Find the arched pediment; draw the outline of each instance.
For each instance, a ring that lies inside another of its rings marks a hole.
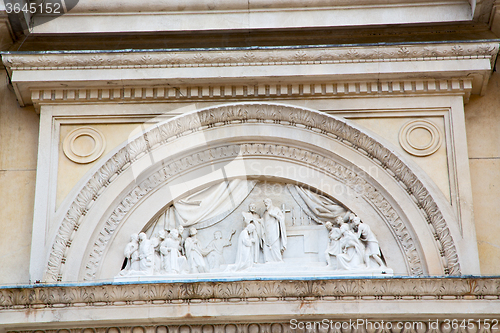
[[[232,179],[242,179],[305,186],[336,200],[357,214],[366,222],[379,230],[377,236],[387,240],[391,250],[399,254],[394,256],[394,272],[402,275],[461,274],[460,259],[463,255],[454,240],[459,234],[452,222],[454,218],[441,194],[422,171],[396,153],[385,143],[345,120],[305,108],[271,103],[241,103],[212,107],[185,114],[154,126],[116,150],[93,171],[72,201],[66,203],[67,208],[47,259],[46,281],[109,279],[119,271],[123,257],[123,250],[131,233],[143,230],[173,202],[208,186]]]

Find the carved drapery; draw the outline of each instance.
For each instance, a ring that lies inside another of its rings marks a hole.
[[[238,179],[234,179],[204,189],[188,197],[175,202],[155,221],[152,230],[152,234],[162,229],[167,230],[182,225],[184,228],[194,226],[198,229],[207,228],[215,224],[226,217],[239,206],[252,190],[257,181],[245,181]]]
[[[350,147],[387,171],[413,199],[418,207],[425,215],[441,253],[445,274],[460,274],[460,265],[455,245],[443,214],[434,199],[421,181],[415,174],[398,156],[368,135],[351,126],[343,120],[316,111],[290,106],[263,103],[259,104],[236,104],[209,108],[180,116],[152,128],[142,135],[131,141],[103,164],[98,171],[94,173],[72,203],[61,224],[51,250],[47,266],[46,281],[61,281],[64,270],[64,263],[74,235],[85,218],[85,215],[106,187],[117,178],[119,174],[146,153],[151,151],[163,144],[194,132],[213,127],[223,127],[230,124],[253,122],[270,123],[285,126],[297,127],[319,133]],[[127,202],[130,207],[153,188],[175,173],[189,167],[194,162],[212,159],[221,153],[227,154],[245,152],[267,154],[309,161],[309,163],[321,165],[324,170],[331,174],[339,173],[341,179],[356,185],[356,177],[351,170],[343,170],[323,156],[283,145],[246,144],[242,146],[229,145],[211,149],[205,155],[199,154],[190,158],[184,158],[170,163],[157,175],[151,177],[131,191],[128,198],[119,205],[108,219],[107,226],[101,233],[102,244],[93,245],[99,250],[104,246],[117,225],[129,209],[122,204]],[[384,200],[382,195],[373,189],[367,188],[365,196],[381,203],[381,210],[394,229],[405,233],[394,210]],[[86,276],[91,278],[95,266],[98,262],[99,252],[94,251],[87,267]],[[415,269],[414,274],[420,274],[421,270]]]

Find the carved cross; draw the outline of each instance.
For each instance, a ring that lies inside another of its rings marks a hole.
[[[281,209],[285,218],[285,226],[286,224],[286,213],[291,213],[291,210],[286,208],[286,205],[283,203],[281,207]],[[293,213],[292,215],[292,220],[293,220]],[[293,221],[292,221],[292,225],[293,225]]]

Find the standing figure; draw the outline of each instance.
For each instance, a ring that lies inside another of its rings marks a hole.
[[[187,257],[187,261],[189,268],[189,273],[206,273],[207,269],[205,263],[202,253],[201,244],[197,237],[197,230],[194,228],[190,228],[190,236],[185,241],[185,249]]]
[[[210,269],[218,269],[221,265],[225,264],[225,260],[223,254],[224,247],[232,246],[231,240],[236,231],[234,229],[231,233],[229,240],[223,239],[222,232],[218,230],[214,232],[214,238],[208,245],[204,250],[203,253],[207,258]]]
[[[155,246],[153,242],[146,237],[148,236],[144,233],[142,231],[139,235],[139,269],[142,274],[149,275],[153,275],[154,270]]]
[[[163,269],[167,273],[181,273],[182,267],[186,260],[180,253],[180,247],[178,233],[178,229],[173,229],[170,234],[161,244],[160,249],[162,256]]]
[[[139,254],[138,250],[139,248],[138,237],[138,233],[133,233],[130,238],[130,242],[126,246],[124,252],[125,258],[127,258],[127,262],[126,266],[120,273],[120,275],[128,275],[140,270],[139,265]]]
[[[329,241],[328,246],[325,252],[326,261],[328,266],[334,269],[338,269],[337,260],[337,255],[342,253],[341,249],[340,240],[342,236],[341,229],[333,226],[331,222],[326,222],[325,226],[329,233],[328,237]],[[332,263],[332,256],[334,260]]]
[[[179,225],[177,229],[178,231],[178,236],[180,247],[181,254],[184,256],[186,255],[184,246],[184,242],[183,237],[184,227],[181,225]]]
[[[255,240],[254,255],[254,261],[256,264],[259,260],[259,255],[260,251],[264,249],[263,231],[262,218],[258,214],[256,210],[256,205],[253,203],[249,203],[249,212],[242,212],[245,224],[245,227],[252,223],[255,227],[255,229],[250,236]]]
[[[265,262],[279,262],[283,261],[282,256],[287,244],[287,239],[284,214],[279,208],[273,205],[271,199],[267,198],[263,201],[266,207],[263,217],[263,239],[264,245],[263,250]]]
[[[163,230],[159,230],[158,235],[157,237],[151,237],[151,240],[155,249],[154,264],[154,272],[155,274],[159,274],[162,268],[162,263],[160,249],[161,244],[165,239],[166,235],[165,230],[161,229]]]
[[[359,217],[355,216],[353,219],[353,225],[354,229],[357,234],[358,238],[365,244],[365,250],[364,261],[369,268],[369,261],[370,257],[373,258],[380,267],[386,267],[381,258],[381,254],[379,245],[378,241],[368,225],[364,223],[362,223]]]
[[[240,271],[248,269],[252,267],[254,263],[254,252],[253,248],[256,246],[255,239],[250,236],[255,230],[255,224],[248,224],[242,231],[239,236],[238,240],[238,244],[235,264],[228,266],[227,271]]]

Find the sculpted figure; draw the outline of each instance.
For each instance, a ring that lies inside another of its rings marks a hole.
[[[154,272],[155,274],[160,273],[162,267],[162,263],[160,249],[161,244],[164,240],[166,236],[165,230],[160,230],[157,237],[152,237],[151,240],[155,249],[154,264]]]
[[[145,233],[141,232],[139,235],[139,261],[140,259],[139,265],[139,269],[142,274],[151,275],[153,274],[154,270],[155,246],[155,245],[152,241],[148,239]]]
[[[256,229],[250,234],[251,238],[255,240],[254,254],[254,261],[256,264],[259,260],[259,254],[261,249],[263,250],[264,246],[263,231],[262,218],[258,214],[256,210],[256,205],[253,203],[249,203],[249,212],[242,212],[245,224],[245,227],[252,223]]]
[[[210,269],[218,269],[221,265],[225,264],[225,260],[223,254],[224,247],[232,246],[231,239],[236,232],[234,229],[231,233],[229,240],[223,239],[222,232],[218,230],[214,232],[214,238],[208,245],[204,250],[203,254],[207,257],[208,264]]]
[[[184,246],[184,242],[183,237],[184,227],[181,225],[179,225],[177,229],[178,231],[178,237],[180,244],[181,254],[185,256],[186,255]]]
[[[378,241],[375,236],[370,227],[366,224],[361,222],[360,218],[355,215],[352,221],[354,230],[357,234],[357,237],[362,241],[365,246],[364,262],[369,266],[369,259],[370,257],[374,259],[380,267],[386,267],[381,258],[381,254],[379,245]]]
[[[190,273],[203,273],[207,272],[207,270],[203,256],[200,242],[197,238],[197,230],[194,228],[190,228],[190,236],[185,241],[185,249]]]
[[[336,256],[338,269],[347,270],[363,269],[367,267],[364,264],[364,248],[357,236],[353,233],[348,225],[349,224],[341,224],[340,230],[341,234],[340,245],[342,252]]]
[[[287,239],[284,214],[282,212],[279,208],[273,205],[271,199],[267,198],[264,201],[266,208],[262,219],[264,228],[263,233],[263,244],[264,242],[263,250],[265,262],[279,262],[283,261],[282,256],[287,244]]]
[[[182,272],[182,269],[187,259],[181,255],[180,250],[180,244],[179,237],[177,229],[173,229],[170,233],[169,237],[165,238],[160,247],[160,249],[162,256],[163,268],[166,273],[176,273],[178,274]]]
[[[326,222],[325,226],[329,233],[328,237],[329,239],[329,243],[327,248],[325,252],[326,261],[328,266],[334,269],[338,269],[337,260],[337,256],[342,253],[341,248],[340,240],[342,236],[341,229],[333,226],[331,222]]]
[[[233,271],[240,271],[245,270],[252,267],[254,263],[254,255],[255,239],[250,236],[255,230],[255,224],[248,224],[239,235],[237,251],[235,264],[228,266],[228,270]]]
[[[138,234],[135,233],[130,236],[130,242],[125,246],[124,254],[127,259],[127,263],[125,268],[120,272],[120,275],[124,275],[133,274],[133,272],[140,270],[139,263],[139,253],[138,251],[139,247],[138,238]]]

